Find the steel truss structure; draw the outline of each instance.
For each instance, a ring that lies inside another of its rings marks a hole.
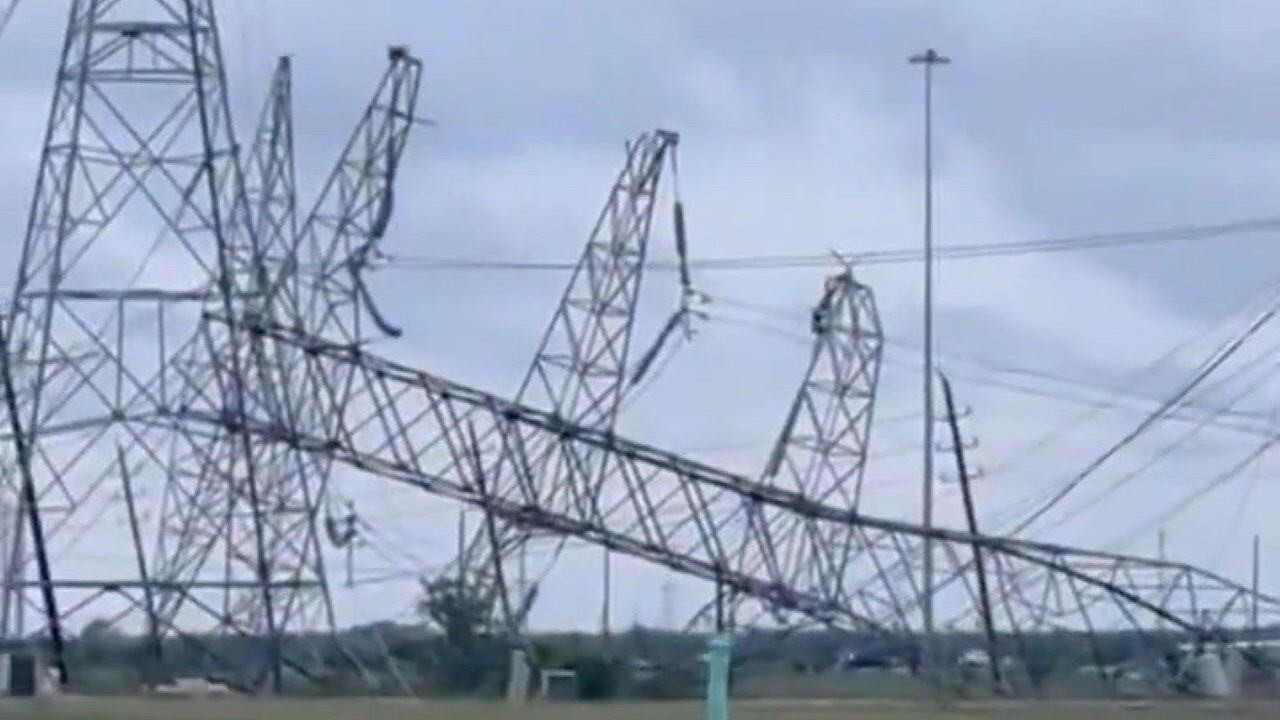
[[[812,311],[811,330],[815,340],[808,368],[790,409],[777,442],[763,473],[764,479],[823,502],[830,501],[857,510],[860,500],[883,345],[881,326],[872,291],[855,280],[851,270],[827,279],[822,296]]]
[[[551,411],[568,422],[605,431],[613,430],[622,402],[682,323],[689,322],[692,289],[687,270],[683,274],[683,293],[680,306],[648,352],[636,364],[629,360],[652,226],[664,169],[675,168],[678,137],[676,133],[660,129],[643,134],[626,144],[626,158],[539,345],[534,359],[514,398]],[[533,528],[511,523],[504,517],[489,513],[471,540],[463,560],[475,582],[489,591],[494,610],[504,614],[509,627],[519,630],[536,597],[536,583],[529,580],[524,555]],[[529,448],[539,494],[551,498],[564,490],[554,479],[563,474],[564,456],[547,446]],[[677,196],[674,213],[677,247],[682,260],[685,254],[683,211]],[[604,457],[597,455],[578,459],[598,467]]]
[[[857,512],[860,502],[884,338],[872,291],[854,279],[851,269],[828,279],[822,295],[812,312],[810,327],[814,340],[810,362],[761,477],[763,483],[791,491],[804,497]],[[829,528],[834,534],[817,534],[799,517],[762,504],[749,503],[743,507],[749,535],[756,531],[769,538],[769,556],[751,552],[751,544],[745,543],[737,561],[742,569],[754,573],[772,563],[789,584],[800,582],[816,583],[825,569],[811,561],[826,549],[848,544],[847,528]]]
[[[390,221],[396,170],[414,120],[421,64],[402,49],[392,49],[389,68],[310,216],[299,226],[296,219],[290,67],[282,59],[250,148],[243,153],[235,138],[212,0],[74,0],[71,7],[39,173],[6,334],[6,390],[17,470],[10,488],[18,531],[6,567],[3,619],[6,633],[28,634],[20,619],[25,604],[41,608],[56,652],[64,618],[91,605],[115,616],[142,614],[157,648],[159,635],[209,629],[263,639],[262,664],[238,670],[249,685],[281,684],[282,636],[288,629],[332,625],[333,619],[316,526],[330,462],[228,433],[192,433],[181,416],[195,407],[233,415],[250,407],[269,406],[303,426],[323,423],[304,385],[290,385],[295,359],[287,351],[268,357],[238,343],[237,333],[199,322],[211,310],[360,341],[368,324],[389,333],[361,277]],[[136,568],[104,577],[96,562],[77,567],[57,560],[83,545],[90,534],[99,546],[135,547]],[[124,486],[131,531],[112,541],[99,522],[115,505]],[[79,590],[83,596],[70,607],[59,604],[60,596]],[[261,384],[245,383],[250,364]],[[40,570],[38,580],[27,578],[32,563]]]
[[[1045,632],[1126,629],[1150,637],[1155,626],[1196,641],[1238,637],[1257,623],[1280,620],[1280,602],[1188,565],[915,525],[864,513],[859,503],[882,339],[871,293],[847,272],[830,279],[814,313],[814,357],[761,479],[743,477],[617,435],[619,401],[658,352],[629,363],[631,335],[660,173],[675,147],[675,134],[660,131],[637,139],[516,401],[509,400],[373,355],[366,341],[400,333],[378,310],[363,277],[391,223],[397,170],[414,123],[422,66],[402,48],[390,51],[389,67],[312,211],[299,222],[294,174],[290,67],[282,61],[249,147],[236,142],[212,0],[73,0],[9,318],[4,324],[3,382],[14,471],[5,490],[14,512],[0,621],[8,634],[46,635],[60,656],[62,621],[86,608],[142,619],[158,652],[161,636],[207,630],[236,634],[262,645],[261,662],[239,669],[249,687],[280,686],[286,665],[307,674],[308,661],[281,642],[287,631],[334,623],[321,545],[348,541],[321,519],[336,463],[480,508],[489,520],[471,547],[515,620],[502,575],[532,533],[577,538],[714,583],[783,624],[813,622],[915,642],[923,543],[936,546],[933,605],[962,629],[985,625],[997,653],[1024,657],[1028,638]],[[128,571],[104,577],[97,562],[78,565],[61,558],[85,544],[132,548]],[[682,302],[655,347],[688,320],[693,293],[686,269]],[[102,521],[123,497],[128,517],[118,528]],[[676,202],[676,250],[685,253],[682,210]],[[45,619],[34,631],[21,618],[28,605]],[[979,601],[974,566],[986,574]]]
[[[327,435],[308,434],[290,426],[286,418],[264,414],[246,417],[233,431],[337,459],[349,465],[479,507],[516,525],[576,537],[713,582],[763,603],[782,623],[806,618],[823,624],[908,638],[915,637],[919,547],[928,538],[939,547],[937,607],[961,621],[972,618],[978,603],[969,558],[976,545],[986,558],[998,632],[1015,651],[1018,637],[1056,630],[1095,633],[1107,628],[1142,631],[1163,622],[1185,637],[1206,640],[1234,637],[1245,630],[1254,611],[1267,623],[1280,617],[1280,599],[1258,596],[1225,578],[1177,563],[948,530],[931,530],[818,501],[797,491],[735,475],[601,430],[565,422],[562,418],[370,354],[355,346],[327,341],[280,328],[257,327],[254,342],[298,348],[306,357],[306,373],[341,378],[336,387],[358,387],[356,394],[334,393],[319,400],[336,420]],[[803,563],[815,571],[788,578],[767,525],[742,522],[750,507],[788,514],[814,537],[842,539],[838,544],[815,543]],[[530,448],[549,448],[563,457],[560,494],[539,494]],[[214,428],[226,426],[226,417],[192,412],[188,419]],[[766,560],[754,569],[735,562],[742,547]],[[587,461],[599,454],[599,466]]]
[[[857,511],[862,490],[883,347],[883,333],[872,290],[855,279],[851,268],[827,279],[810,316],[810,330],[815,339],[804,377],[784,419],[782,429],[762,472],[761,482],[795,492],[813,500]],[[748,573],[757,572],[772,560],[781,574],[793,581],[803,574],[823,571],[807,561],[823,547],[839,547],[844,538],[813,536],[797,516],[758,504],[745,505],[743,522],[769,535],[773,558],[752,554],[750,544],[739,549],[737,565]],[[751,625],[770,609],[760,607],[757,598],[720,596],[699,610],[689,624],[705,624],[714,611],[716,625]],[[746,606],[756,606],[751,614]]]

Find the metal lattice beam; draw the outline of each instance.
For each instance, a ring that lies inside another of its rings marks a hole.
[[[762,473],[761,482],[790,491],[814,501],[858,512],[870,438],[883,343],[881,325],[871,289],[855,280],[850,270],[827,279],[822,295],[812,312],[810,327],[814,340],[811,358],[803,380],[786,417],[778,439]],[[749,503],[744,507],[745,523],[770,539],[770,555],[752,554],[746,545],[737,562],[752,573],[773,562],[772,571],[794,583],[803,575],[824,571],[811,560],[822,551],[849,546],[848,529],[831,528],[832,534],[818,534],[799,517],[764,505]]]
[[[334,624],[316,524],[331,461],[222,430],[195,427],[177,418],[195,409],[231,417],[268,408],[303,426],[325,426],[306,387],[289,384],[294,358],[287,348],[270,355],[243,343],[240,330],[200,322],[204,314],[287,323],[291,327],[359,339],[369,319],[383,326],[361,277],[392,217],[392,182],[414,118],[421,64],[402,49],[391,50],[391,65],[311,215],[297,228],[289,65],[281,61],[251,146],[242,152],[234,136],[213,0],[77,0],[73,1],[5,340],[17,473],[5,479],[14,537],[6,563],[3,626],[9,635],[39,634],[88,609],[116,620],[144,609],[150,625],[163,633],[222,632],[260,640],[262,664],[226,668],[248,687],[279,686],[285,664],[307,674],[302,662],[284,656],[281,639],[287,629]],[[89,536],[98,546],[136,547],[139,578],[102,573],[97,563],[80,561]],[[128,533],[101,521],[120,510],[121,475],[131,481]],[[24,626],[22,608],[43,605],[47,620],[35,629]],[[23,504],[18,479],[30,477],[35,501]],[[31,549],[23,537],[38,524],[46,541]],[[32,564],[53,567],[34,583],[27,576]]]
[[[558,304],[516,398],[578,425],[609,431],[614,427],[622,400],[632,385],[631,345],[654,215],[664,168],[673,163],[679,136],[667,130],[654,130],[628,142],[625,161]],[[537,591],[527,582],[524,556],[531,528],[516,526],[499,517],[486,521],[470,540],[464,560],[480,584],[491,588],[497,605],[512,611],[506,621],[511,628],[520,628]],[[553,446],[530,448],[537,494],[553,495],[562,489],[556,481],[567,459]],[[598,466],[598,456],[576,460]]]
[[[307,337],[279,328],[257,328],[256,343],[293,345],[306,353],[309,373],[337,374],[358,393],[321,400],[337,420],[334,432],[323,436],[301,434],[277,416],[246,417],[242,430],[260,439],[334,457],[353,466],[480,507],[515,524],[576,537],[695,576],[721,583],[734,591],[757,599],[781,619],[802,617],[829,624],[914,639],[918,549],[927,538],[940,547],[939,577],[955,574],[950,583],[938,582],[937,608],[958,619],[970,618],[977,603],[972,580],[964,571],[975,545],[990,559],[998,631],[1008,638],[1060,628],[1094,633],[1107,628],[1141,630],[1162,621],[1193,638],[1210,638],[1243,630],[1248,607],[1255,601],[1268,619],[1280,617],[1280,600],[1258,596],[1226,579],[1183,564],[940,529],[931,530],[818,502],[797,492],[739,476],[602,431],[568,423],[558,417],[368,354],[361,349]],[[775,562],[750,572],[733,563],[733,551],[744,543],[761,557],[777,557],[773,541],[765,530],[741,523],[744,506],[789,513],[817,537],[845,537],[841,546],[818,546],[807,561],[819,571],[792,579],[781,574]],[[563,493],[553,498],[532,493],[533,461],[527,449],[552,445],[568,459],[559,478]],[[598,453],[604,458],[599,477],[583,459]],[[189,419],[220,426],[227,419],[193,413]],[[897,563],[900,573],[884,571]]]
[[[85,536],[70,529],[93,521],[114,505],[114,493],[104,489],[119,471],[150,479],[216,475],[231,497],[247,492],[253,521],[251,573],[265,609],[265,638],[278,680],[279,632],[271,605],[273,588],[249,444],[198,439],[179,426],[157,424],[187,392],[190,377],[168,353],[167,340],[193,347],[195,322],[204,310],[243,314],[242,299],[252,293],[257,246],[244,196],[213,9],[209,0],[106,2],[79,0],[71,4],[62,58],[12,303],[14,317],[6,351],[17,416],[12,435],[21,478],[34,489],[24,503],[33,532],[47,525],[47,538],[35,537],[37,565],[47,565],[43,556],[69,553]],[[9,558],[5,598],[6,631],[10,608],[24,603],[26,557],[20,533]],[[51,574],[41,567],[47,627],[55,632],[60,621]],[[57,582],[99,582],[81,574],[92,569],[59,563]],[[242,403],[245,389],[237,381],[222,398]],[[236,627],[236,619],[210,611],[217,627]],[[139,227],[156,233],[149,244],[139,244]],[[173,606],[174,591],[160,593],[161,607]],[[161,567],[157,580],[164,584],[169,568]],[[168,518],[160,519],[162,542]]]

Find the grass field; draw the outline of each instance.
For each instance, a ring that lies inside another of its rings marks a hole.
[[[381,700],[293,701],[213,700],[112,700],[65,698],[56,700],[27,702],[0,701],[0,717],[10,720],[348,720],[496,720],[701,720],[702,706],[695,703],[536,704],[523,708],[513,708],[501,703]],[[879,701],[761,701],[735,702],[732,720],[930,720],[936,718],[990,718],[1016,720],[1128,720],[1187,720],[1212,717],[1270,720],[1280,719],[1280,705],[1226,706],[1198,703],[1149,704],[1091,703],[1032,703],[960,704],[944,710],[928,705]]]

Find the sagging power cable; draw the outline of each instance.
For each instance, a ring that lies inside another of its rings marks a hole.
[[[20,0],[8,0],[8,2],[4,2],[0,0],[0,37],[3,37],[4,32],[14,15]]]
[[[1231,339],[1203,361],[1187,382],[1143,419],[1133,428],[1091,461],[1045,502],[1015,526],[1010,534],[1020,534],[1049,512],[1112,458],[1142,435],[1172,410],[1179,406],[1188,396],[1229,359],[1251,338],[1272,320],[1280,310],[1280,294],[1239,334]]]
[[[1212,224],[1174,226],[1146,231],[1109,233],[1025,241],[1006,241],[938,247],[934,252],[939,259],[973,259],[1094,250],[1185,242],[1196,242],[1231,237],[1240,237],[1280,231],[1280,217],[1264,217]],[[399,255],[392,259],[392,268],[404,270],[440,271],[571,271],[575,264],[558,261],[431,257]],[[731,256],[690,261],[689,267],[703,271],[750,271],[799,269],[831,266],[831,253]],[[886,249],[864,251],[840,251],[841,258],[858,266],[923,262],[923,253],[915,249]],[[649,261],[647,269],[680,272],[679,262]]]
[[[680,297],[678,307],[668,319],[654,341],[637,361],[630,380],[629,387],[636,387],[648,373],[661,353],[678,330],[683,330],[683,340],[692,340],[696,330],[693,324],[694,319],[706,320],[707,314],[695,306],[706,303],[709,298],[694,287],[690,268],[688,239],[684,208],[680,193],[678,163],[676,149],[672,148],[670,155],[673,195],[673,230],[680,282]]]

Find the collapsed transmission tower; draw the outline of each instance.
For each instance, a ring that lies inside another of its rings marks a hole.
[[[40,606],[57,657],[64,621],[85,608],[145,616],[153,635],[215,630],[261,641],[261,663],[231,669],[252,686],[269,679],[278,690],[285,664],[307,673],[298,661],[285,658],[281,640],[287,629],[333,619],[315,523],[329,461],[257,442],[232,428],[196,428],[181,417],[199,408],[231,421],[256,407],[287,414],[302,427],[324,426],[304,384],[291,385],[291,352],[267,354],[247,343],[237,328],[200,322],[205,315],[278,322],[307,331],[359,339],[369,316],[382,325],[361,276],[392,216],[391,184],[412,123],[421,65],[403,50],[394,49],[387,74],[310,217],[296,228],[289,63],[282,61],[249,152],[241,155],[234,134],[212,0],[76,0],[71,7],[50,118],[6,335],[6,390],[18,482],[9,490],[21,522],[6,567],[3,619],[9,633],[32,634],[15,624],[24,603]],[[113,539],[97,520],[112,512],[122,483],[128,495],[131,533]],[[78,560],[87,542],[96,547],[136,547],[127,565]],[[133,487],[149,507],[135,513]]]
[[[1020,637],[1058,631],[1073,631],[1091,636],[1108,629],[1135,630],[1140,641],[1146,628],[1163,621],[1182,637],[1198,641],[1231,640],[1247,629],[1254,609],[1269,620],[1280,618],[1280,599],[1256,594],[1222,577],[1179,563],[943,529],[930,529],[815,500],[791,489],[735,475],[601,430],[568,423],[564,419],[371,354],[357,347],[303,335],[284,328],[259,326],[248,331],[268,346],[279,344],[302,349],[309,373],[339,376],[359,389],[318,399],[336,420],[332,435],[311,435],[289,426],[287,419],[267,413],[243,418],[245,431],[259,439],[336,458],[349,466],[475,506],[519,526],[574,537],[716,583],[755,600],[783,623],[805,620],[917,643],[914,608],[921,596],[910,572],[887,572],[895,564],[912,568],[925,539],[940,547],[940,574],[951,580],[938,586],[937,607],[957,619],[970,617],[977,602],[969,562],[974,546],[988,559],[995,633],[1008,640],[1009,653],[1027,663]],[[777,559],[779,549],[766,524],[746,524],[745,537],[734,537],[747,506],[789,516],[815,538],[840,538],[836,547],[814,542],[811,555],[797,564],[814,570],[788,577],[773,560],[752,567],[735,561],[741,554]],[[568,458],[558,479],[565,501],[524,491],[536,481],[531,449],[551,446]],[[193,411],[190,422],[220,425],[227,421],[216,415]],[[585,461],[599,453],[599,466]]]
[[[643,134],[626,145],[626,159],[543,336],[539,348],[516,396],[569,422],[606,431],[613,430],[623,398],[641,380],[676,331],[691,321],[690,302],[695,295],[685,261],[687,253],[683,210],[677,191],[673,216],[677,252],[681,262],[682,294],[677,308],[650,349],[634,365],[629,359],[649,242],[663,171],[669,166],[675,174],[678,135],[662,129]],[[506,613],[509,627],[519,629],[537,592],[527,581],[524,555],[531,528],[514,525],[500,516],[486,519],[469,544],[468,562],[489,574],[483,582],[497,597],[497,609]],[[563,474],[565,462],[578,461],[599,465],[602,457],[568,458],[551,445],[531,449],[534,482],[521,491],[553,503],[564,487],[555,479]]]
[[[854,279],[851,269],[826,279],[821,297],[811,312],[810,328],[814,341],[805,375],[784,419],[780,434],[767,460],[760,481],[818,502],[858,511],[867,458],[883,344],[881,325],[872,290]],[[741,572],[754,573],[769,565],[769,571],[794,582],[808,574],[809,582],[821,582],[821,567],[812,560],[823,553],[849,551],[848,529],[833,528],[825,535],[803,517],[750,501],[742,508],[744,530],[740,554],[736,561]],[[747,538],[757,531],[770,539],[767,554],[753,554]],[[714,607],[722,624],[726,610],[734,620],[743,612],[739,606],[756,599],[735,597],[732,608]],[[700,611],[700,616],[714,608],[709,606]]]
[[[870,293],[847,273],[830,280],[814,315],[815,356],[762,478],[746,478],[619,436],[614,429],[620,398],[658,352],[628,364],[631,329],[659,171],[675,136],[659,132],[638,141],[516,402],[373,355],[368,341],[400,333],[379,310],[364,277],[390,225],[397,172],[415,116],[421,65],[400,48],[310,215],[297,222],[288,64],[279,67],[251,146],[242,152],[233,131],[212,0],[73,0],[9,317],[3,322],[3,384],[14,470],[4,499],[13,512],[0,621],[9,634],[46,637],[60,661],[63,625],[93,613],[142,619],[158,655],[163,635],[189,638],[209,630],[242,636],[262,652],[238,671],[247,687],[281,686],[284,667],[309,670],[283,643],[284,634],[316,622],[334,624],[317,524],[336,464],[481,508],[490,521],[477,541],[501,589],[504,563],[534,532],[581,540],[717,584],[782,623],[809,621],[916,642],[921,549],[928,542],[939,549],[932,600],[939,613],[971,626],[976,606],[972,556],[984,559],[981,612],[995,651],[1027,660],[1028,639],[1046,632],[1126,629],[1147,640],[1151,624],[1162,624],[1180,640],[1231,640],[1259,622],[1280,619],[1280,601],[1185,564],[914,525],[865,513],[859,501],[881,340]],[[688,315],[688,272],[681,307],[655,344],[658,349]],[[94,559],[84,547],[133,549],[124,558]],[[28,605],[45,618],[34,630],[20,620]],[[106,523],[122,496],[128,525]],[[677,203],[677,247],[685,254],[681,214]]]

